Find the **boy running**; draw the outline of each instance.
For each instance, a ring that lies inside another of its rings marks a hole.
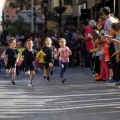
[[[10,72],[11,70],[12,72],[12,79],[11,83],[14,85],[15,85],[15,81],[13,80],[15,80],[16,72],[16,63],[17,59],[18,51],[15,47],[16,47],[16,39],[12,37],[8,42],[8,43],[10,47],[10,48],[7,49],[5,53],[4,60],[4,61],[6,68],[6,77],[8,77],[8,75]]]
[[[30,75],[30,79],[28,85],[29,87],[33,87],[32,81],[33,81],[35,73],[35,65],[34,61],[36,56],[36,52],[33,48],[33,41],[30,39],[29,38],[26,42],[26,48],[22,53],[22,54],[24,57],[24,61],[25,75],[28,75],[26,76]]]

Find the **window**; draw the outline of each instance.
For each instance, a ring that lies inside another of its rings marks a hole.
[[[72,1],[73,0],[64,0],[64,5],[71,5]]]

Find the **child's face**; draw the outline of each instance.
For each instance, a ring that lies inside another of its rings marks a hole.
[[[33,47],[33,42],[31,41],[27,41],[26,46],[29,50],[30,49]]]
[[[17,47],[16,46],[16,41],[14,39],[11,44],[10,42],[10,47],[13,48]]]
[[[39,47],[39,43],[36,43],[36,47]]]
[[[95,45],[100,45],[101,44],[101,40],[100,39],[96,39],[95,41]]]
[[[105,36],[101,36],[101,41],[106,42],[106,37]]]
[[[97,28],[100,30],[102,27],[102,25],[101,24],[97,24]]]
[[[62,40],[60,40],[59,45],[62,47],[66,45],[66,41]]]
[[[17,42],[16,44],[16,48],[20,48],[21,44],[20,46],[20,42]]]
[[[51,46],[52,42],[51,39],[48,38],[48,40],[47,38],[45,42],[46,46]]]

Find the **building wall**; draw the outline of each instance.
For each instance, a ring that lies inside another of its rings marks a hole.
[[[73,2],[72,7],[73,5],[73,16],[80,16],[81,14],[81,9],[85,9],[84,8],[86,9],[83,5],[80,4],[81,2],[80,0],[73,0],[72,4]],[[87,9],[90,9],[91,9],[91,15],[92,17],[92,8],[95,4],[95,0],[82,0],[82,2],[83,4],[83,2],[87,2]]]

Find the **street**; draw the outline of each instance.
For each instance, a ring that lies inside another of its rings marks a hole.
[[[43,79],[43,73],[41,72],[37,72],[35,76],[35,78],[33,82],[34,83],[34,87],[29,87],[27,86],[29,78],[22,74],[18,77],[20,78],[16,80],[16,84],[15,86],[11,85],[10,81],[11,79],[11,74],[9,78],[5,78],[5,73],[3,70],[0,74],[0,120],[120,120],[120,89],[114,86],[107,85],[102,81],[94,81],[94,80],[89,70],[78,68],[68,68],[65,74],[66,81],[62,85],[60,80],[59,73],[59,68],[55,66],[54,70],[55,76],[51,79],[50,83]]]

